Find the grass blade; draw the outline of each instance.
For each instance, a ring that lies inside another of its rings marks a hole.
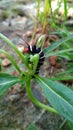
[[[47,56],[50,52],[54,50],[61,45],[69,40],[73,38],[73,34],[72,34],[68,36],[56,42],[55,42],[50,46],[44,49],[43,51],[46,57],[47,57]]]

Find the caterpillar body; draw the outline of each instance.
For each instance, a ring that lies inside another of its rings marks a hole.
[[[23,53],[23,54],[28,53],[32,55],[39,54],[39,59],[38,63],[35,74],[38,74],[41,66],[43,65],[45,58],[44,54],[41,48],[42,47],[36,47],[36,45],[29,45],[27,41],[25,39],[25,43],[28,45],[26,46],[28,47],[24,48],[23,44],[20,44],[18,49]]]

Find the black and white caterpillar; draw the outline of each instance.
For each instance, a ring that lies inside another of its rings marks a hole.
[[[24,40],[27,45],[27,47],[25,48],[23,48],[22,43],[19,48],[21,52],[22,50],[23,54],[28,53],[32,55],[39,54],[39,60],[36,70],[35,74],[38,74],[41,66],[43,65],[45,58],[44,54],[41,48],[42,47],[36,47],[36,45],[29,45],[27,41],[25,40]]]

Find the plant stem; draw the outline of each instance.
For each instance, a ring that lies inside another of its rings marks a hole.
[[[0,58],[0,73],[2,70],[2,60]]]
[[[48,14],[50,14],[50,1],[49,0],[45,0],[44,11],[44,12],[47,18]]]
[[[15,61],[14,61],[13,57],[9,55],[6,51],[0,49],[0,53],[4,53],[12,63],[18,71],[20,74],[21,72],[21,71],[19,67]]]
[[[7,37],[0,33],[0,38],[1,38],[14,49],[19,56],[22,60],[25,65],[28,66],[26,62],[26,60],[24,56],[17,48]]]
[[[26,90],[28,94],[29,97],[33,103],[39,107],[48,111],[51,112],[58,114],[58,113],[55,109],[44,104],[40,102],[33,96],[30,85],[30,82],[26,82]]]
[[[65,21],[67,18],[67,0],[64,0],[64,11]]]
[[[41,0],[37,0],[37,12],[36,17],[38,20],[40,13],[40,4]]]

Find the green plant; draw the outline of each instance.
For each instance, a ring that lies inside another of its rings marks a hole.
[[[49,30],[51,26],[56,29],[57,27],[58,29],[57,23],[59,23],[59,20],[62,18],[64,18],[64,21],[68,20],[67,19],[68,8],[67,7],[67,0],[61,0],[57,1],[57,6],[55,10],[53,12],[52,9],[53,11],[52,0],[45,0],[44,2],[43,11],[42,12],[40,11],[41,5],[41,1],[39,0],[37,0],[37,11],[36,18],[38,22],[36,23],[40,22],[41,25],[43,29],[42,29],[44,33],[47,27],[47,25],[51,25],[49,26]],[[62,3],[64,4],[64,8],[63,11],[64,9],[64,14],[58,17],[58,19],[55,17],[57,16]],[[64,25],[64,22],[63,23]]]
[[[44,3],[43,12],[40,12],[40,8],[41,2],[40,0],[37,0],[37,12],[36,17],[39,22],[40,20],[40,22],[42,26],[44,32],[48,23],[48,15],[50,14],[51,10],[51,1],[49,0],[45,0]]]
[[[68,122],[70,130],[73,130],[73,123],[72,122]]]
[[[32,102],[41,108],[47,110],[47,111],[62,115],[63,116],[68,120],[71,120],[69,121],[73,122],[73,91],[67,87],[67,86],[55,81],[58,79],[54,79],[54,82],[52,78],[47,78],[41,77],[37,74],[35,74],[39,59],[39,54],[31,55],[33,54],[27,53],[25,55],[20,51],[18,49],[8,38],[1,34],[0,33],[0,38],[1,38],[11,46],[19,56],[26,67],[27,68],[26,71],[23,72],[20,68],[15,61],[12,56],[9,55],[9,53],[1,49],[0,48],[0,53],[4,53],[9,59],[12,63],[13,65],[19,73],[19,76],[12,76],[6,73],[2,73],[2,70],[0,73],[0,96],[2,96],[10,87],[18,82],[18,83],[22,84],[24,83],[26,87],[26,92],[27,90],[28,95]],[[64,52],[67,51],[72,51],[73,49],[66,49],[61,51],[55,52],[51,52],[61,45],[69,40],[73,38],[73,35],[70,35],[54,43],[50,46],[44,49],[43,50],[45,57],[48,57],[52,55],[59,55]],[[31,82],[33,78],[39,85],[43,91],[45,95],[45,96],[49,102],[50,102],[51,106],[48,106],[38,101],[33,95],[31,89]],[[68,80],[68,77],[67,78]]]

